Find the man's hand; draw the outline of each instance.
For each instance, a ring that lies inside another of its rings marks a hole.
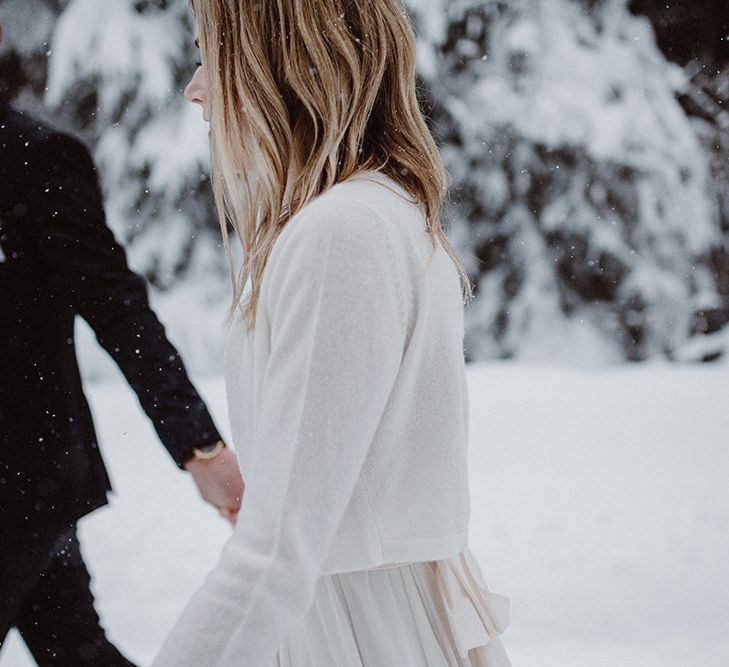
[[[184,463],[184,468],[190,472],[204,500],[216,507],[221,515],[235,525],[237,514],[241,507],[241,502],[244,490],[244,483],[240,473],[237,458],[231,449],[225,447],[214,458],[205,460],[193,458]]]

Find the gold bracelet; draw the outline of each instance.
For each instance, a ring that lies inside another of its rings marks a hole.
[[[200,460],[207,460],[215,458],[221,451],[226,445],[222,440],[218,440],[212,449],[207,450],[195,447],[192,449],[193,457]]]

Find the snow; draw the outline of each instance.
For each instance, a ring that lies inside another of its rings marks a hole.
[[[50,59],[49,83],[46,100],[51,106],[60,104],[64,96],[77,80],[87,77],[102,77],[107,85],[99,86],[99,105],[96,111],[103,117],[111,115],[120,105],[130,103],[123,99],[128,87],[136,88],[140,99],[151,105],[162,104],[176,91],[172,64],[179,56],[177,13],[160,11],[143,14],[136,9],[133,0],[99,3],[95,0],[72,0],[60,16],[54,30],[53,43],[54,56]],[[93,26],[92,30],[78,30],[79,26]]]
[[[48,50],[47,36],[51,32],[55,17],[53,13],[42,0],[2,0],[2,21],[4,28],[4,35],[0,48],[1,53],[13,50],[25,57],[30,56],[39,49]]]
[[[587,370],[514,362],[496,362],[470,366],[472,527],[471,544],[491,589],[511,597],[512,622],[503,639],[515,666],[719,667],[727,664],[729,653],[729,489],[727,482],[729,417],[724,396],[729,392],[728,366],[665,365],[656,363]],[[230,528],[198,498],[190,479],[172,464],[117,373],[107,382],[90,384],[88,390],[116,493],[110,506],[83,520],[80,531],[83,549],[94,578],[97,605],[112,638],[135,660],[147,665],[184,604],[212,566]],[[227,424],[222,380],[210,377],[197,383],[220,424]],[[15,634],[0,657],[0,667],[25,667],[32,664]]]

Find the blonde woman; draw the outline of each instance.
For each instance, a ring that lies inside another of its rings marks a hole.
[[[489,592],[468,545],[467,393],[463,351],[463,305],[470,284],[439,223],[446,175],[415,98],[413,33],[398,0],[193,0],[202,62],[184,93],[210,123],[214,190],[230,261],[229,227],[243,246],[243,268],[234,274],[234,303],[226,350],[226,383],[231,424],[246,487],[237,523],[217,565],[187,607],[156,659],[157,667],[411,667],[509,664],[498,637],[508,622],[508,600]]]

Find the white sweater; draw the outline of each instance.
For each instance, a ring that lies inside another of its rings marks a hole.
[[[255,328],[249,336],[240,322],[231,327],[226,346],[226,384],[233,437],[246,486],[238,523],[215,568],[189,604],[154,663],[159,667],[258,666],[270,664],[294,620],[302,616],[311,604],[319,575],[377,567],[382,564],[443,559],[468,547],[469,494],[467,474],[467,395],[463,349],[463,310],[460,284],[455,266],[440,245],[429,263],[432,248],[421,207],[409,201],[406,192],[382,174],[369,172],[329,189],[292,218],[273,247],[263,278]]]

